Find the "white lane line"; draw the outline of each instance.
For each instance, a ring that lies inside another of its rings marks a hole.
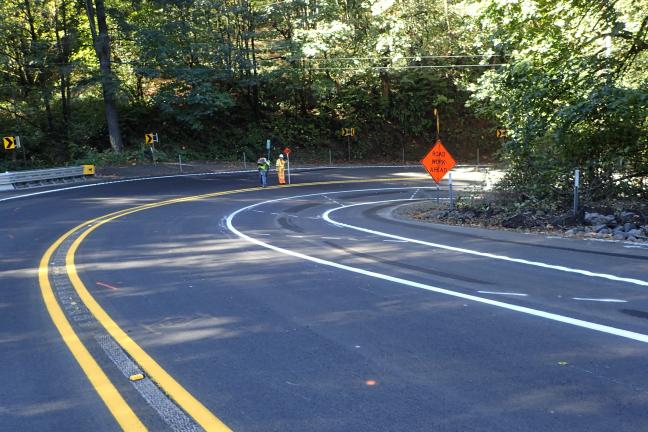
[[[592,272],[587,270],[579,269],[516,258],[473,250],[419,240],[368,229],[335,221],[329,215],[337,210],[363,205],[377,204],[391,202],[404,201],[402,200],[386,200],[384,201],[370,202],[351,204],[336,208],[330,209],[323,213],[322,218],[335,226],[347,228],[379,236],[400,240],[408,241],[414,243],[461,253],[468,254],[500,260],[565,272],[578,274],[586,276],[606,279],[619,282],[623,282],[643,286],[648,286],[648,281],[638,279],[622,277],[609,274]]]
[[[288,235],[285,237],[298,238],[306,238],[306,236],[302,235]]]
[[[572,298],[573,300],[584,301],[606,302],[619,303],[627,303],[627,301],[625,300],[606,298]]]
[[[416,196],[420,189],[416,189],[414,193],[410,196],[410,200],[415,198],[415,196]]]
[[[609,326],[582,320],[544,311],[516,305],[463,293],[387,275],[318,258],[295,251],[274,246],[246,235],[234,227],[233,220],[238,214],[260,205],[280,201],[288,198],[266,201],[239,209],[227,216],[226,222],[229,230],[243,240],[280,253],[327,266],[403,285],[477,302],[494,306],[566,324],[642,342],[648,344],[648,335]]]
[[[528,296],[528,294],[522,293],[503,292],[487,291],[477,291],[478,293],[485,294],[500,295],[519,296]]]
[[[253,212],[260,213],[266,213],[264,211],[258,210],[252,210]]]
[[[321,239],[334,240],[340,240],[343,238],[339,237],[328,237],[325,236],[321,237]]]

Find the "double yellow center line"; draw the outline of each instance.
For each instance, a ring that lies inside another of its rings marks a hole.
[[[259,188],[246,188],[212,193],[168,200],[146,204],[108,214],[80,224],[59,237],[47,250],[41,259],[38,272],[41,291],[46,307],[58,331],[94,388],[122,429],[126,431],[144,431],[148,429],[128,404],[87,349],[68,320],[57,299],[49,279],[49,264],[53,255],[64,242],[80,232],[67,251],[65,259],[65,270],[75,291],[93,316],[111,336],[164,392],[199,425],[206,431],[225,432],[231,430],[169,374],[117,325],[93,297],[81,280],[75,267],[75,253],[85,238],[102,225],[131,214],[158,207],[259,190]],[[406,180],[415,180],[411,178],[382,178],[378,179],[348,180],[308,183],[297,185],[269,187],[265,189],[293,187],[375,182]]]

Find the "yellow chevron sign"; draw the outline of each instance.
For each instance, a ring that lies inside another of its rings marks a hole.
[[[146,133],[145,136],[145,142],[150,145],[152,145],[154,142],[154,134],[152,133]]]
[[[4,149],[8,150],[12,150],[16,148],[16,146],[15,137],[11,136],[7,137],[3,137],[3,141]]]
[[[355,136],[356,132],[356,129],[354,128],[342,128],[341,132],[342,136]]]

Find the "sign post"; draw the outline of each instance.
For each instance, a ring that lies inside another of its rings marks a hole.
[[[456,162],[452,156],[447,150],[440,139],[437,139],[433,147],[420,162],[438,186],[443,177],[456,165]],[[449,180],[449,195],[451,209],[453,205],[452,186],[452,180],[450,175]]]
[[[283,153],[286,154],[287,172],[288,184],[291,184],[290,165],[290,157],[291,149],[288,147],[287,147],[283,149]]]
[[[155,143],[159,143],[159,138],[157,133],[150,132],[145,134],[145,141],[150,147],[151,153],[152,155],[153,163],[156,164],[155,147]]]
[[[355,128],[351,127],[353,128],[342,128],[341,132],[342,136],[347,136],[348,154],[348,160],[351,161],[351,152],[350,139],[355,136],[356,132]]]
[[[574,174],[574,189],[573,206],[573,210],[574,216],[578,216],[579,198],[579,191],[580,175],[580,171],[579,169],[575,169]]]
[[[453,189],[452,174],[450,171],[448,174],[448,178],[449,198],[449,206],[450,210],[454,210],[453,195]]]
[[[266,148],[267,154],[266,156],[269,161],[270,156],[271,140],[269,139],[267,139],[266,144]]]

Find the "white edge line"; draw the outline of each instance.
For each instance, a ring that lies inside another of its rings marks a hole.
[[[52,189],[7,197],[5,198],[0,198],[0,202],[8,201],[18,199],[77,189],[133,182],[152,180],[177,178],[216,175],[238,174],[247,173],[257,173],[256,169],[248,170],[220,171],[198,173],[176,174],[157,176],[129,178],[125,179],[108,181],[102,181],[93,183],[70,186],[62,188]],[[418,165],[378,165],[374,166],[352,166],[348,167],[324,166],[297,168],[291,168],[292,172],[303,171],[308,171],[326,169],[356,169],[379,168],[422,168]]]
[[[371,203],[360,203],[352,204],[328,210],[322,214],[322,218],[326,221],[336,226],[355,230],[375,235],[394,239],[401,240],[437,248],[468,254],[527,265],[571,273],[580,274],[586,276],[606,279],[619,282],[623,282],[643,286],[648,286],[648,281],[631,278],[622,277],[609,274],[599,273],[556,265],[499,255],[435,243],[428,242],[373,230],[343,223],[333,220],[329,215],[338,210],[356,206],[389,202],[404,201],[406,200],[387,200],[385,201],[378,201]]]
[[[229,230],[240,238],[256,245],[284,254],[319,264],[336,268],[399,284],[486,304],[546,319],[571,325],[642,342],[648,344],[648,335],[590,322],[552,313],[471,295],[445,289],[408,280],[333,262],[314,257],[290,250],[277,247],[248,236],[235,228],[232,222],[235,216],[254,207],[264,204],[290,199],[289,197],[266,201],[239,209],[227,216],[226,223]],[[321,194],[310,194],[312,196]]]

